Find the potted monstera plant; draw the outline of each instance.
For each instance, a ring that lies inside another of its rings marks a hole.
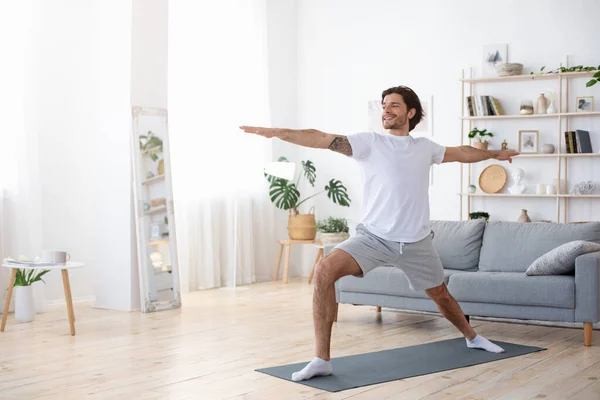
[[[302,178],[306,179],[311,187],[315,188],[316,176],[316,168],[311,160],[301,161],[302,167],[297,177],[291,180],[276,177],[265,173],[266,178],[270,184],[269,194],[272,202],[277,208],[289,211],[288,224],[288,234],[290,239],[301,240],[314,240],[316,236],[317,228],[314,212],[314,208],[311,208],[307,214],[301,214],[299,208],[304,202],[321,194],[326,193],[328,198],[332,200],[334,203],[344,207],[349,207],[351,201],[347,193],[347,190],[340,180],[331,179],[324,189],[301,199],[301,194],[298,188],[299,183]],[[280,157],[278,162],[290,162],[284,157]]]

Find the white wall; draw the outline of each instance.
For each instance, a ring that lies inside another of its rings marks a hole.
[[[316,128],[329,132],[347,134],[367,130],[367,100],[380,98],[381,91],[391,86],[406,85],[414,89],[419,95],[434,95],[434,140],[445,145],[460,145],[461,86],[458,80],[463,68],[475,67],[479,74],[483,44],[508,43],[508,62],[522,62],[527,72],[541,68],[556,68],[569,55],[570,65],[600,65],[600,47],[597,43],[600,27],[596,22],[600,3],[580,0],[567,3],[559,0],[522,2],[510,0],[497,7],[488,2],[464,0],[450,2],[427,0],[418,2],[338,0],[305,0],[298,3],[299,16],[298,29],[298,89],[299,93],[298,124],[306,128]],[[353,161],[339,155],[317,150],[301,150],[303,159],[309,157],[322,171],[323,182],[333,176],[348,185],[352,203],[351,209],[340,208],[324,196],[315,201],[318,219],[331,215],[348,217],[353,225],[360,221],[361,182],[358,168]],[[458,165],[443,165],[434,168],[434,185],[431,192],[431,218],[436,219],[459,219],[459,169]],[[517,220],[521,208],[528,208],[532,219],[556,219],[555,202],[550,200],[508,200],[491,199],[474,205],[474,209],[490,210],[493,219]],[[527,123],[493,121],[477,125],[499,133],[501,137],[491,143],[498,149],[504,136],[514,148],[518,129],[539,129],[544,142],[555,139],[558,133],[556,121],[533,120]],[[501,87],[489,85],[482,88],[482,94],[497,95],[511,112],[516,112],[521,99],[535,100],[547,86],[543,83],[538,85]],[[535,162],[522,160],[518,163],[526,172],[529,194],[534,190],[535,183],[549,180],[556,169],[556,163],[549,161]],[[569,163],[573,178],[590,179],[598,177],[598,161],[575,164],[580,160]],[[577,199],[569,214],[571,220],[589,219],[593,203],[599,211],[599,204]],[[571,105],[576,95],[595,95],[599,104],[600,88],[584,89],[585,81],[575,81],[576,92],[571,88]],[[600,120],[583,119],[569,127],[599,131]],[[600,151],[600,138],[595,134],[593,146]],[[590,216],[597,220],[600,216],[598,210]],[[305,275],[309,265],[303,265]]]
[[[168,28],[168,0],[133,0],[132,31],[131,62],[131,101],[133,105],[151,107],[167,107]]]
[[[133,227],[131,223],[132,213],[132,195],[130,134],[131,120],[130,96],[132,84],[131,68],[132,63],[131,50],[133,45],[132,8],[132,1],[111,0],[97,2],[96,28],[97,32],[97,88],[96,141],[98,149],[104,146],[110,149],[108,155],[104,152],[95,151],[96,185],[95,203],[97,235],[87,239],[94,241],[96,248],[96,254],[93,262],[96,266],[96,273],[94,283],[95,307],[128,311],[139,307],[139,295],[135,254],[135,247],[131,246]]]

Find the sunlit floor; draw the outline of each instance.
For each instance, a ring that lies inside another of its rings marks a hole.
[[[285,285],[280,282],[251,285],[247,291],[215,290],[191,293],[183,298],[183,309],[146,314],[93,309],[89,303],[75,304],[77,336],[70,337],[65,307],[53,307],[30,323],[18,324],[11,313],[4,333],[0,333],[0,399],[215,399],[228,398],[251,399],[463,399],[600,399],[600,332],[594,331],[594,347],[583,347],[583,329],[573,329],[471,320],[477,331],[490,339],[544,347],[548,350],[516,358],[335,393],[329,393],[255,372],[257,368],[307,361],[313,358],[312,289],[303,279]],[[333,356],[337,357],[460,337],[459,333],[443,318],[431,315],[401,313],[386,309],[378,316],[373,307],[341,305],[333,336]]]

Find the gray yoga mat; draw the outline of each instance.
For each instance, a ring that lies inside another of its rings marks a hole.
[[[457,338],[448,340],[407,347],[343,357],[332,359],[333,376],[317,377],[297,383],[331,392],[335,392],[375,384],[449,370],[510,358],[544,350],[544,348],[520,345],[497,341],[492,341],[505,349],[504,353],[497,354],[477,349],[466,348],[465,338]],[[260,369],[255,371],[291,381],[292,373],[301,370],[308,362],[287,365]]]

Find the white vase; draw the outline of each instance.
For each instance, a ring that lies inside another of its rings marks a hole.
[[[47,310],[47,305],[45,295],[45,286],[44,282],[38,281],[32,284],[33,289],[34,305],[36,314],[45,313]]]
[[[15,298],[15,320],[18,322],[30,322],[34,320],[35,316],[35,309],[33,295],[33,290],[32,286],[14,286]]]
[[[555,101],[553,100],[551,100],[550,105],[549,105],[547,110],[547,114],[554,114],[558,112],[557,107],[556,109]]]

